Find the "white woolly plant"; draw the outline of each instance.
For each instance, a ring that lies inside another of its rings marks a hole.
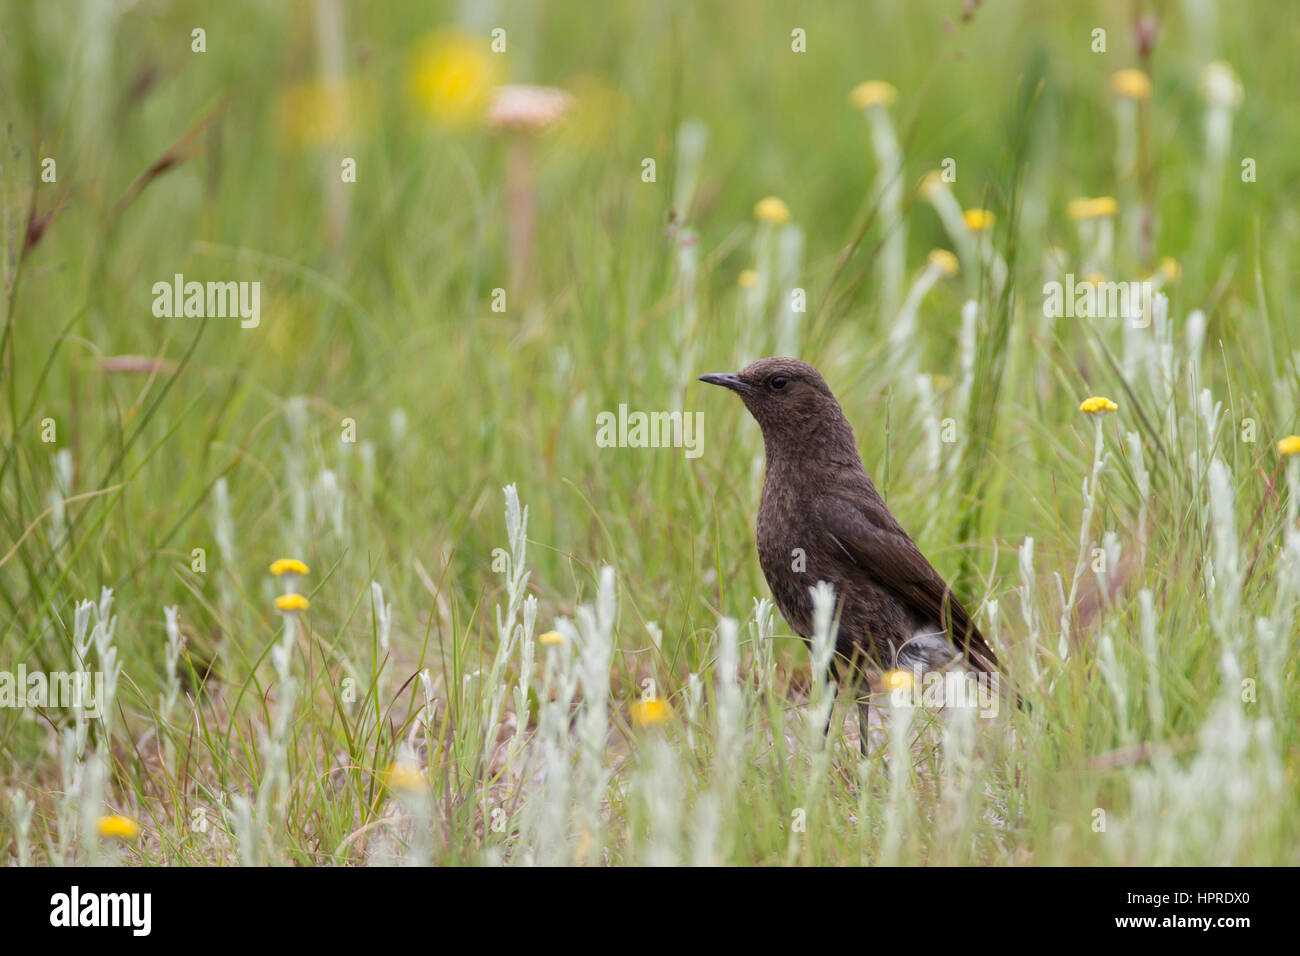
[[[1034,555],[1035,543],[1033,537],[1027,536],[1018,550],[1018,566],[1020,582],[1017,591],[1029,649],[1028,657],[1033,678],[1036,683],[1040,675],[1038,660],[1038,653],[1042,639],[1042,626],[1040,615],[1039,589],[1034,568]]]
[[[573,757],[569,734],[572,704],[578,681],[573,629],[564,622],[557,622],[557,632],[563,635],[562,641],[545,643],[537,736],[541,753],[542,784],[539,798],[531,803],[532,817],[526,824],[529,834],[524,855],[529,862],[540,865],[565,865],[573,862],[569,848],[570,803],[573,783]]]
[[[776,668],[774,603],[768,598],[754,599],[754,608],[753,617],[749,624],[750,638],[753,657],[753,665],[761,694],[771,694],[774,688]]]
[[[1236,529],[1234,488],[1226,465],[1216,455],[1211,461],[1206,485],[1210,518],[1212,560],[1207,563],[1206,572],[1211,624],[1221,643],[1225,686],[1235,686],[1240,683],[1242,643],[1240,625],[1241,591],[1244,577]]]
[[[1142,442],[1138,432],[1126,432],[1126,440],[1129,451],[1130,464],[1139,496],[1138,542],[1139,550],[1139,566],[1144,569],[1147,551],[1149,532],[1149,508],[1151,496],[1151,487],[1150,476],[1145,464]]]
[[[795,224],[789,223],[782,228],[779,235],[776,259],[776,282],[781,295],[776,320],[777,333],[775,355],[795,356],[800,354],[800,330],[801,318],[806,310],[806,301],[802,303],[796,301],[803,259],[804,237],[803,231]]]
[[[165,663],[163,693],[159,696],[158,709],[163,725],[168,723],[179,696],[181,684],[178,674],[179,659],[184,645],[184,639],[179,628],[179,606],[164,607],[166,638],[164,648],[164,659]]]
[[[509,557],[507,569],[507,606],[504,614],[497,606],[497,646],[487,683],[489,695],[487,719],[484,728],[484,748],[489,754],[497,737],[501,712],[507,687],[504,677],[506,667],[517,645],[531,641],[536,614],[536,600],[525,609],[526,590],[529,573],[526,569],[527,523],[527,507],[521,507],[515,485],[511,484],[504,489]],[[520,624],[520,610],[526,611]]]
[[[1148,710],[1152,726],[1158,730],[1164,727],[1165,711],[1160,675],[1162,657],[1157,639],[1157,615],[1155,610],[1153,593],[1148,589],[1144,589],[1139,592],[1139,628],[1146,673]]]
[[[1078,595],[1078,588],[1088,561],[1092,522],[1099,500],[1101,477],[1110,456],[1105,449],[1103,426],[1104,414],[1092,413],[1094,428],[1094,455],[1090,474],[1082,480],[1083,513],[1080,526],[1079,541],[1079,550],[1068,594],[1064,592],[1059,574],[1055,576],[1062,601],[1062,609],[1059,621],[1058,654],[1063,662],[1069,657],[1069,635],[1071,619]]]
[[[29,837],[31,821],[34,809],[34,802],[19,789],[15,788],[10,791],[10,817],[17,853],[18,867],[27,867],[32,865],[31,847]]]
[[[581,709],[577,720],[579,751],[578,770],[575,783],[579,797],[579,824],[586,832],[586,863],[598,862],[601,828],[600,807],[611,770],[606,765],[604,757],[609,730],[608,709],[612,658],[617,609],[615,572],[611,566],[600,568],[595,604],[578,607],[576,624],[563,618],[557,620],[557,629],[577,650],[577,679],[581,694]]]
[[[887,83],[875,81],[859,85],[852,93],[852,103],[863,112],[869,129],[872,149],[877,163],[877,172],[872,191],[873,199],[879,211],[879,221],[883,237],[879,261],[881,303],[884,314],[891,315],[898,309],[904,280],[906,244],[906,222],[902,213],[903,179],[903,154],[888,111],[897,96],[897,91]]]
[[[719,646],[716,674],[716,708],[715,775],[720,805],[728,806],[738,778],[742,752],[745,703],[739,676],[739,650],[737,621],[725,617],[719,620],[718,633]]]

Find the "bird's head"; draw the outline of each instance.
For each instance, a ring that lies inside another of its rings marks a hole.
[[[804,446],[819,439],[840,443],[846,440],[850,449],[856,448],[852,433],[836,399],[817,370],[807,363],[792,358],[774,357],[755,361],[737,373],[700,375],[700,381],[721,386],[736,391],[762,429],[767,446]]]

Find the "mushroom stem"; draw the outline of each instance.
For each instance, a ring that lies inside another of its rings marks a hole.
[[[524,133],[511,137],[507,158],[506,182],[507,186],[510,266],[512,288],[517,294],[528,280],[535,219],[535,195],[531,138]]]

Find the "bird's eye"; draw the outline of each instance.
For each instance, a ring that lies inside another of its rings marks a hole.
[[[785,388],[788,383],[788,379],[784,376],[777,375],[770,380],[770,387],[774,390],[781,390]]]

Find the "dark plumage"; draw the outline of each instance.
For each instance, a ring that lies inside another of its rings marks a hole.
[[[850,684],[859,689],[867,674],[887,669],[930,670],[958,664],[991,675],[999,670],[998,660],[966,610],[886,507],[864,468],[851,427],[835,397],[815,368],[793,358],[766,358],[753,363],[737,374],[703,375],[700,380],[736,391],[761,427],[765,443],[766,471],[757,523],[757,544],[761,566],[776,604],[791,628],[807,642],[813,634],[813,607],[809,588],[821,580],[832,584],[839,604],[836,677],[847,664]],[[868,707],[864,697],[860,702],[864,753]]]

